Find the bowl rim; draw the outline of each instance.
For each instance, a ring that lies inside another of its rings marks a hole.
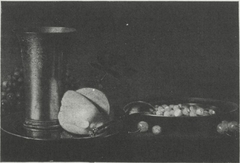
[[[224,101],[208,98],[204,98],[193,97],[189,98],[176,98],[160,99],[154,98],[146,100],[147,101],[141,100],[137,100],[127,103],[123,108],[124,113],[125,113],[126,115],[129,110],[129,108],[128,107],[136,103],[145,103],[145,102],[149,103],[154,106],[160,103],[161,103],[161,105],[169,103],[178,103],[180,104],[184,102],[185,103],[191,103],[207,105],[211,105],[216,107],[220,110],[219,114],[215,114],[210,116],[194,116],[192,117],[188,116],[172,117],[168,117],[160,116],[152,114],[136,113],[134,113],[140,115],[144,116],[148,116],[160,118],[186,118],[190,119],[195,118],[199,118],[214,117],[219,116],[222,114],[227,114],[235,112],[239,110],[239,108],[237,104],[229,101]],[[133,115],[135,114],[130,114]]]

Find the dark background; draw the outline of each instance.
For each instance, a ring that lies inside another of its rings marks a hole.
[[[230,101],[238,103],[239,83],[239,39],[238,2],[2,2],[1,51],[1,70],[2,81],[6,79],[7,74],[11,73],[15,67],[21,65],[20,49],[16,37],[11,30],[29,26],[67,26],[77,28],[76,39],[69,55],[69,68],[73,76],[81,81],[91,80],[95,80],[105,73],[89,66],[88,62],[96,61],[97,59],[116,58],[120,61],[113,68],[121,74],[121,78],[117,79],[111,75],[107,75],[103,82],[103,90],[108,97],[111,104],[117,104],[121,107],[128,101],[148,98],[154,96],[160,99],[164,96],[171,97],[197,97],[210,98]],[[129,73],[127,68],[134,69],[133,73]]]

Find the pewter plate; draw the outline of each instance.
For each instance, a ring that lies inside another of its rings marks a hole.
[[[23,112],[19,112],[3,117],[2,116],[1,127],[2,131],[14,136],[26,139],[35,140],[41,140],[45,141],[52,140],[50,141],[63,140],[70,140],[72,139],[77,140],[98,139],[110,137],[116,135],[120,132],[120,130],[119,126],[112,126],[105,130],[104,132],[97,134],[93,137],[89,135],[75,135],[67,132],[61,128],[48,130],[32,129],[28,129],[24,128],[23,124],[24,122],[24,117],[25,117]]]

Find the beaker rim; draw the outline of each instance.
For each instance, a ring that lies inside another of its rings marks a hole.
[[[33,27],[25,28],[18,30],[17,31],[21,33],[35,33],[50,34],[60,34],[69,33],[76,32],[76,29],[75,28],[67,27],[50,26],[44,26],[42,27]]]

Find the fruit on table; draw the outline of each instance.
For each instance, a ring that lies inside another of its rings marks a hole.
[[[70,90],[65,93],[62,99],[61,104],[60,113],[59,111],[58,117],[60,125],[67,131],[71,133],[85,135],[89,134],[93,129],[102,126],[102,125],[110,120],[109,109],[111,109],[105,106],[109,106],[109,105],[108,101],[106,101],[102,102],[98,95],[89,95],[93,93],[88,93],[87,94],[86,88],[84,91],[78,91],[80,92],[84,92],[85,96],[75,91]],[[102,104],[106,104],[100,111],[98,107],[103,106]],[[99,93],[98,90],[93,92]],[[90,98],[86,98],[87,95]],[[89,92],[90,90],[91,89],[87,89]],[[106,99],[101,99],[104,100],[108,100]]]
[[[229,122],[225,120],[223,121],[217,125],[217,130],[220,134],[229,133],[234,133],[239,132],[239,126],[238,122],[234,121]]]
[[[143,121],[140,121],[137,126],[137,128],[138,128],[140,132],[144,132],[148,131],[149,126],[147,122]]]
[[[226,126],[221,123],[217,125],[217,131],[218,133],[223,134],[227,132],[227,128],[225,127]]]
[[[152,133],[156,135],[160,134],[162,130],[162,128],[158,125],[156,125],[152,127]]]
[[[237,122],[235,121],[230,121],[232,122],[228,122],[228,128],[230,132],[238,132],[239,130],[239,126]]]

